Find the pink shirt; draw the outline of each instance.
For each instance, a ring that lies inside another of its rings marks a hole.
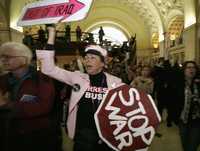
[[[45,74],[55,79],[65,83],[72,86],[76,84],[80,85],[80,90],[78,91],[73,91],[72,89],[72,93],[70,99],[69,107],[69,111],[67,123],[68,133],[69,137],[73,139],[75,134],[76,120],[78,106],[77,105],[79,101],[89,86],[90,83],[88,74],[82,73],[78,71],[73,72],[65,70],[55,65],[54,60],[55,51],[40,50],[36,50],[37,58],[41,63],[41,71]],[[121,79],[118,78],[107,73],[105,73],[107,81],[108,89],[111,89],[116,87],[122,84],[122,83]]]

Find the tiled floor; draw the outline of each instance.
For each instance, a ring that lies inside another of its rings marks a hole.
[[[149,151],[182,151],[181,145],[180,138],[178,134],[178,127],[174,126],[170,127],[171,128],[166,127],[166,123],[164,122],[163,122],[158,129],[158,132],[162,134],[162,137],[154,137],[154,139],[150,147]]]
[[[166,127],[166,125],[165,120],[164,123],[163,121],[158,129],[159,133],[163,134],[162,135],[162,137],[155,137],[149,149],[149,151],[182,151],[180,140],[178,133],[178,128],[175,126],[174,125],[171,127],[170,128]],[[65,135],[65,141],[64,146],[65,150],[63,151],[72,151],[72,146],[73,142],[68,139],[67,140]],[[200,149],[198,150],[200,151]]]

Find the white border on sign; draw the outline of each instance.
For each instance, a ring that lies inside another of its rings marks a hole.
[[[25,14],[27,9],[37,7],[45,6],[51,4],[57,4],[67,2],[69,2],[69,0],[60,0],[52,2],[51,0],[45,0],[43,1],[31,3],[25,6],[22,10],[21,16],[20,16],[18,21],[17,24],[18,26],[22,26],[27,25],[25,26],[31,25],[36,22],[39,24],[43,24],[47,23],[47,19],[49,22],[50,23],[57,22],[63,17],[57,17],[45,19],[39,19],[38,21],[38,19],[31,21],[22,21],[22,17],[23,18]]]
[[[160,123],[161,121],[161,117],[156,106],[154,101],[151,96],[152,95],[147,94],[149,95],[147,95],[149,99],[150,100],[153,107],[156,113],[157,117]]]
[[[82,3],[86,6],[79,11],[74,14],[63,20],[62,20],[63,17],[57,17],[42,19],[37,19],[30,21],[22,21],[22,17],[23,18],[25,14],[27,9],[31,8],[44,6],[53,4],[66,3],[64,2],[68,3],[70,1],[68,0],[58,0],[54,1],[50,0],[44,0],[44,1],[32,3],[27,5],[24,7],[17,23],[18,26],[28,26],[36,24],[46,24],[57,23],[61,20],[63,21],[60,22],[69,22],[76,21],[84,19],[87,15],[92,4],[93,0],[77,0],[77,1]]]
[[[145,148],[136,150],[134,151],[148,151],[148,147]]]
[[[97,110],[94,115],[96,125],[98,133],[101,139],[110,147],[116,151],[120,151],[120,150],[116,148],[109,142],[104,138],[101,132],[99,125],[99,121],[97,115],[99,112],[101,108],[102,107],[105,100],[110,90],[117,89],[115,88],[111,88],[113,89],[109,89],[106,93]],[[119,86],[121,86],[120,84]]]
[[[99,122],[97,115],[99,112],[104,103],[105,100],[110,90],[116,89],[117,87],[116,88],[109,89],[106,93],[97,110],[94,115],[94,117],[98,133],[101,139],[110,147],[116,151],[120,151],[120,150],[116,148],[109,142],[104,138],[102,134],[100,129]],[[149,99],[156,113],[158,119],[160,123],[161,120],[161,117],[155,104],[154,100],[152,99],[151,95],[147,94],[147,96]],[[136,150],[139,151],[146,151],[148,150],[148,146],[147,148]],[[118,87],[120,86],[125,85],[127,84],[122,84],[118,86]]]
[[[77,0],[80,2],[85,4],[85,7],[76,13],[70,16],[66,19],[61,22],[66,22],[77,21],[81,19],[79,18],[83,19],[86,18],[90,9],[92,4],[92,0]]]

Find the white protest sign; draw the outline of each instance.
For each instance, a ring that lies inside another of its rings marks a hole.
[[[38,2],[30,4],[29,4],[23,8],[22,13],[18,21],[17,25],[20,26],[27,26],[41,24],[49,24],[61,22],[69,22],[76,21],[84,19],[87,15],[91,6],[93,0],[58,0],[54,1],[50,0],[46,0]]]

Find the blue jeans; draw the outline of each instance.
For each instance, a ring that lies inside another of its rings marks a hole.
[[[180,132],[181,141],[183,148],[184,151],[197,151],[198,147],[200,144],[200,119],[196,120],[193,120],[189,122],[186,124],[185,124],[181,121],[179,124],[179,134]]]

